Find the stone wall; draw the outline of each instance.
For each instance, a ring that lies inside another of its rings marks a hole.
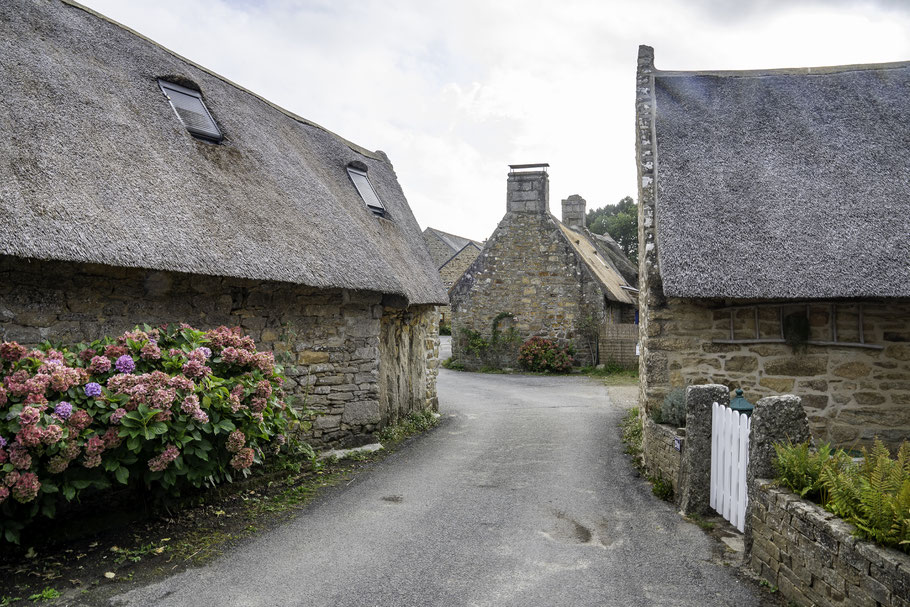
[[[426,244],[432,260],[437,269],[440,267],[455,254],[455,251],[427,228],[423,232],[423,237]]]
[[[448,290],[456,282],[480,254],[480,249],[470,245],[465,247],[455,255],[448,260],[439,270],[443,284]]]
[[[381,403],[379,394],[380,360],[380,329],[385,310],[381,294],[338,289],[322,290],[288,284],[60,262],[24,260],[0,255],[0,339],[32,344],[46,340],[71,344],[120,333],[140,323],[158,324],[184,322],[204,330],[222,325],[240,326],[256,340],[258,348],[272,350],[284,367],[295,403],[325,413],[315,418],[311,439],[314,444],[351,445],[371,440],[374,433],[393,416],[392,411],[414,407],[413,401]],[[427,354],[415,346],[405,355],[425,362]],[[427,374],[426,389],[435,388],[435,367]],[[426,317],[428,313],[415,311],[412,316]]]
[[[802,606],[876,606],[910,607],[910,556],[857,538],[853,535],[854,527],[818,506],[803,500],[791,493],[775,487],[769,481],[759,480],[752,496],[751,521],[753,541],[749,561],[755,573],[778,588],[784,597]]]
[[[644,405],[649,410],[660,405],[665,394],[672,388],[701,383],[720,383],[732,389],[743,387],[747,399],[754,403],[761,397],[792,392],[800,397],[809,417],[814,437],[841,445],[870,444],[876,435],[893,447],[910,434],[910,302],[863,301],[862,325],[864,341],[879,348],[826,345],[808,345],[803,352],[783,343],[757,343],[727,344],[714,342],[729,339],[732,314],[734,336],[738,339],[755,333],[755,309],[724,308],[724,302],[700,301],[642,297],[647,300],[647,330],[644,339],[648,360],[643,366],[647,388]],[[840,302],[834,314],[839,339],[857,339],[859,315],[859,302]],[[832,304],[809,304],[810,339],[822,341],[831,330]],[[769,333],[779,332],[780,309],[773,307],[757,308],[760,336],[765,322]],[[783,303],[784,310],[805,309],[805,305]]]
[[[833,345],[810,345],[798,352],[785,343],[760,343],[781,338],[781,313],[777,307],[763,307],[732,311],[729,301],[672,299],[664,297],[659,270],[654,207],[653,76],[653,49],[642,46],[639,51],[636,100],[637,164],[639,180],[639,222],[640,406],[647,413],[657,408],[672,388],[696,384],[716,383],[744,390],[751,403],[765,396],[791,392],[800,396],[810,418],[813,434],[819,439],[845,446],[871,443],[876,435],[894,447],[910,434],[910,301],[837,301],[837,312],[832,315],[830,302],[810,302],[808,316],[811,341],[863,341],[879,349]],[[753,339],[756,343],[724,344],[716,341],[730,339],[731,326],[734,340]],[[787,311],[807,306],[803,303],[780,302]],[[739,304],[765,304],[774,302],[735,302]]]
[[[439,361],[438,314],[434,306],[415,306],[405,309],[386,308],[381,320],[380,342],[379,387],[380,418],[393,423],[414,412],[427,409],[434,411],[439,410],[436,389]]]
[[[643,454],[643,462],[650,475],[671,481],[675,496],[680,496],[680,478],[682,454],[681,450],[685,448],[684,438],[685,430],[680,431],[669,426],[655,423],[650,417],[644,416],[642,420],[643,428],[642,444]],[[675,448],[676,440],[680,441],[680,451]]]

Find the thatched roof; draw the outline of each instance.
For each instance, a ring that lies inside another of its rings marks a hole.
[[[405,296],[410,303],[447,303],[446,294],[388,158],[381,152],[370,152],[263,99],[127,29],[69,1],[8,0],[0,4],[0,188],[0,254],[27,257],[289,282],[313,286],[369,290]],[[184,129],[157,84],[160,77],[197,89],[226,137],[220,146],[196,140]],[[367,209],[345,170],[349,163],[361,162],[389,217],[379,218]]]
[[[653,101],[654,120],[657,250],[664,291],[668,296],[750,298],[910,297],[910,70],[910,63],[895,64],[742,72],[654,72]]]

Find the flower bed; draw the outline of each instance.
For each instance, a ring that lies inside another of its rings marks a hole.
[[[288,449],[287,438],[298,422],[295,412],[285,404],[281,371],[271,352],[257,352],[254,341],[238,329],[220,328],[205,332],[182,325],[153,329],[147,326],[70,350],[46,344],[32,351],[14,342],[0,343],[0,530],[7,541],[17,542],[20,530],[39,514],[53,518],[59,500],[73,501],[86,489],[106,489],[115,484],[143,486],[154,495],[179,495],[181,489],[216,485],[263,462],[267,455]]]

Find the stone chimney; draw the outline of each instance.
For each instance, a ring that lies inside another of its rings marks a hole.
[[[549,187],[547,169],[549,165],[545,164],[511,165],[507,185],[507,212],[542,213],[548,213],[549,207]]]
[[[566,199],[562,200],[562,223],[568,227],[577,230],[584,228],[585,224],[586,208],[586,201],[580,196],[575,194],[570,196]]]

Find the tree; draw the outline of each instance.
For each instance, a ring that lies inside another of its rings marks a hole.
[[[586,225],[591,232],[598,234],[607,234],[614,239],[626,255],[633,263],[637,263],[638,247],[638,216],[637,205],[631,197],[626,196],[616,204],[608,205],[595,209],[589,210],[586,215]]]

